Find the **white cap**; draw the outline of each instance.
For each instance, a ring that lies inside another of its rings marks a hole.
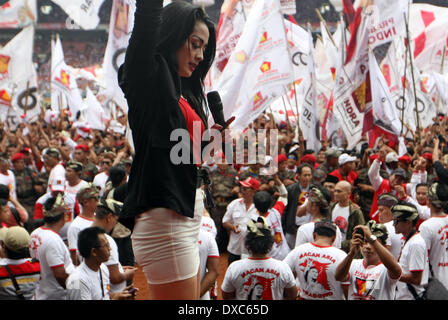
[[[358,158],[350,156],[346,153],[344,153],[340,155],[338,159],[338,162],[340,166],[344,165],[346,163],[355,161]]]
[[[394,152],[390,152],[386,155],[385,160],[386,163],[394,162],[398,162],[398,155]]]
[[[50,184],[50,187],[51,191],[60,191],[64,192],[65,190],[65,177],[59,176],[53,178]]]

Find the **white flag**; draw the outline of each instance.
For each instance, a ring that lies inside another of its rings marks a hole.
[[[55,3],[61,7],[73,21],[83,29],[88,30],[94,29],[99,25],[100,19],[98,15],[100,8],[104,1],[105,0],[51,0]]]
[[[95,96],[87,86],[86,91],[87,93],[84,102],[86,109],[83,111],[86,119],[89,124],[91,129],[98,130],[105,130],[105,123],[109,119],[106,119],[104,110],[100,103]]]
[[[37,74],[32,61],[34,34],[35,31],[33,25],[25,28],[6,44],[0,51],[0,105],[2,105],[2,119],[4,122],[9,107],[16,112],[9,112],[10,116],[27,114],[34,115],[40,112],[39,103],[39,97],[37,93]]]
[[[51,79],[51,109],[59,111],[67,107],[67,105],[72,114],[72,121],[76,116],[77,112],[82,110],[83,106],[81,95],[77,85],[76,78],[71,69],[65,62],[62,44],[59,37],[57,37],[56,41],[52,41]]]
[[[230,127],[236,131],[242,131],[264,110],[272,99],[284,94],[284,86],[292,82],[292,68],[288,52],[285,32],[279,2],[274,0],[258,0],[254,4],[247,19],[246,25],[239,41],[229,60],[228,64],[216,86],[221,95],[224,108],[224,115],[226,119],[233,115],[237,117]]]
[[[399,118],[398,113],[390,93],[389,87],[379,67],[376,59],[372,51],[369,49],[369,61],[370,79],[372,99],[372,107],[375,124],[384,129],[397,135],[400,135],[402,128],[401,122]]]
[[[119,86],[117,77],[118,69],[124,61],[126,50],[134,23],[135,5],[135,1],[127,0],[113,0],[109,30],[109,36],[105,54],[103,67],[105,76],[104,79],[104,83],[105,91],[100,93],[117,103],[127,114],[128,108],[127,101],[124,96],[123,92]]]
[[[318,111],[316,79],[315,64],[313,50],[313,40],[311,31],[308,31],[308,37],[309,51],[307,55],[307,65],[308,69],[307,76],[303,84],[305,91],[304,100],[299,120],[299,125],[302,131],[304,138],[306,141],[307,149],[314,149],[316,153],[321,149],[320,137],[320,133]]]
[[[308,54],[310,51],[308,33],[306,30],[301,27],[290,21],[285,19],[284,21],[287,39],[288,43],[288,47],[294,72],[294,81],[299,84],[302,82],[307,75],[308,71],[307,60],[308,62]]]
[[[10,0],[0,6],[0,28],[22,28],[31,25],[37,21],[37,15],[36,0]]]

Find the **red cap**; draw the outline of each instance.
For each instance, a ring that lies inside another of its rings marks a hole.
[[[316,163],[317,161],[317,160],[315,156],[311,154],[304,155],[301,159],[302,164],[303,162],[312,163]]]
[[[377,160],[379,158],[378,154],[373,154],[369,156],[369,159],[372,163],[376,158]]]
[[[245,180],[240,182],[241,185],[250,188],[252,188],[258,191],[260,186],[260,182],[256,179],[251,177],[249,177]]]
[[[76,149],[81,149],[86,152],[89,152],[90,150],[89,146],[84,144],[80,144],[76,146],[75,149],[78,150]]]
[[[276,163],[281,163],[288,160],[287,156],[284,154],[280,154],[276,157],[275,162]]]
[[[409,164],[413,161],[412,160],[408,155],[404,155],[398,158],[399,162],[403,162],[407,164]]]
[[[422,157],[429,161],[432,161],[432,154],[430,153],[424,153],[423,155],[422,153]]]
[[[14,162],[18,160],[23,159],[26,157],[23,153],[17,153],[13,155],[11,159],[12,162]]]
[[[32,152],[30,148],[24,147],[26,148],[24,148],[19,152],[24,153],[29,153],[30,154]]]

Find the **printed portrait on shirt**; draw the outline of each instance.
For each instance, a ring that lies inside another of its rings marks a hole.
[[[306,283],[305,287],[303,289],[306,294],[311,295],[319,295],[324,294],[332,290],[328,282],[327,274],[327,270],[330,264],[331,263],[322,263],[315,260],[308,259],[300,266],[304,267],[304,276]]]
[[[244,283],[245,289],[248,293],[247,300],[273,300],[272,285],[273,279],[265,278],[261,276],[256,275],[254,276],[250,276],[248,280]]]

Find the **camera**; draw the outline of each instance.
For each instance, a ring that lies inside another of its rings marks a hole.
[[[364,231],[361,229],[356,229],[355,234],[360,234],[364,239],[365,236]]]

